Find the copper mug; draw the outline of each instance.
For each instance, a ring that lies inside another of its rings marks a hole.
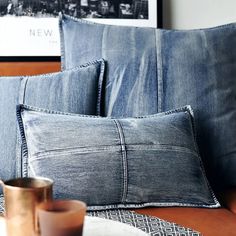
[[[36,207],[39,203],[52,201],[52,192],[53,180],[46,178],[37,178],[18,178],[9,180],[4,182],[0,180],[0,183],[3,187],[4,196],[5,204],[5,216],[7,236],[32,236],[37,235],[38,229],[37,219],[36,214]]]
[[[42,203],[37,206],[36,209],[39,224],[40,232],[40,236],[82,236],[83,232],[83,228],[84,220],[86,213],[86,205],[84,202],[76,200],[54,200],[56,201]]]

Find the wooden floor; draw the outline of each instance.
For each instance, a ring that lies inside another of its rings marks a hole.
[[[32,75],[60,71],[61,67],[60,69],[61,63],[59,62],[0,62],[0,76],[5,76]]]

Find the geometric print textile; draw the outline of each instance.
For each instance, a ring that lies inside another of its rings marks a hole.
[[[4,212],[3,199],[3,195],[0,194],[0,216],[2,212],[3,213]]]
[[[132,211],[124,210],[106,210],[104,211],[91,211],[87,213],[88,216],[92,216],[97,217],[108,219],[121,222],[135,227],[147,233],[152,236],[198,236],[202,235],[198,232],[188,228],[163,220],[157,217],[140,214],[136,213]]]
[[[0,214],[4,212],[3,199],[4,199],[2,194],[1,196],[0,194]]]
[[[93,211],[87,212],[88,217],[89,216],[98,217],[112,220],[121,222],[137,228],[143,231],[152,236],[200,236],[202,235],[198,232],[188,228],[183,227],[174,223],[169,222],[161,219],[157,217],[140,214],[136,213],[132,211],[124,210],[106,210],[104,211]],[[4,199],[2,195],[0,195],[0,214],[4,212],[4,204],[3,199]]]

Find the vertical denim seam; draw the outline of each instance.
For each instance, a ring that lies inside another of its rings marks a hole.
[[[105,61],[104,63],[104,69],[103,82],[104,80],[103,85],[104,86],[103,93],[103,107],[102,111],[104,116],[107,116],[107,109],[109,108],[109,104],[107,105],[106,106],[107,95],[106,97],[107,91],[107,86],[108,80],[108,76],[107,76],[109,68],[108,69],[108,64],[107,62],[105,66]],[[104,47],[105,43],[104,45],[104,39],[105,39],[104,35],[107,34],[107,30],[108,26],[104,25],[103,29],[102,30],[101,50],[101,58],[102,56],[103,60],[106,60],[106,53],[103,52],[105,52]]]
[[[24,77],[23,79],[22,77],[20,89],[19,100],[19,104],[24,104],[25,102],[25,98],[26,88],[28,81],[29,78],[28,77]]]
[[[156,55],[157,65],[156,63],[157,69],[157,79],[158,89],[157,87],[158,95],[158,102],[157,100],[158,106],[158,112],[162,112],[163,100],[163,67],[162,56],[161,41],[161,37],[160,33],[162,33],[158,30],[155,30],[156,46]]]
[[[22,177],[23,175],[23,161],[24,163],[22,152],[22,147],[21,138],[19,134],[20,134],[20,127],[18,126],[16,130],[16,165],[16,169],[15,171],[16,177]],[[23,104],[25,101],[25,95],[26,87],[28,79],[28,78],[25,77],[21,77],[21,81],[18,98],[18,102],[19,104]]]
[[[128,187],[127,185],[128,181],[127,182],[128,174],[127,156],[127,152],[125,143],[125,139],[122,127],[120,123],[117,119],[115,119],[113,120],[117,128],[119,134],[122,157],[123,173],[123,192],[121,202],[124,203],[125,203],[127,195],[127,191]]]
[[[101,111],[102,97],[103,82],[104,78],[105,66],[105,61],[102,59],[101,58],[100,71],[98,82],[98,89],[97,104],[97,113],[96,111],[97,115],[101,116],[99,115],[101,115]]]
[[[24,77],[22,80],[22,82],[20,91],[19,104],[24,104],[25,102],[26,89],[29,78],[28,77]],[[18,143],[22,145],[18,145],[19,147],[21,163],[20,167],[21,169],[21,176],[25,176],[25,169],[26,161],[24,153],[23,155],[24,149],[23,151],[24,147],[23,149],[24,144],[23,143],[23,139],[21,143],[20,142]],[[20,132],[21,132],[20,128],[20,124],[19,127]],[[26,170],[27,172],[28,173],[28,170]],[[28,174],[26,175],[28,176]],[[28,153],[27,154],[28,156]]]
[[[21,149],[21,145],[20,141],[21,139],[19,134],[20,130],[19,131],[19,126],[17,126],[16,129],[16,159],[15,163],[16,165],[15,173],[16,177],[21,177],[22,175],[22,160]],[[20,80],[20,87],[18,93],[18,104],[22,103],[21,102],[21,93],[22,81],[24,78],[25,77],[21,77]],[[17,113],[16,115],[16,121],[17,119]]]
[[[22,141],[22,145],[21,154],[22,154],[21,173],[22,177],[28,177],[28,168],[27,170],[28,164],[28,148],[26,138],[22,116],[24,111],[24,107],[21,105],[17,105],[16,112],[16,114],[19,126],[19,129]]]
[[[64,71],[66,67],[65,64],[65,43],[64,39],[63,24],[63,19],[64,17],[60,11],[59,16],[59,22],[58,22],[60,38],[60,45],[61,61],[61,72],[63,69]]]
[[[197,155],[199,162],[200,167],[202,172],[203,178],[204,179],[208,189],[211,195],[216,206],[220,207],[220,204],[214,193],[214,192],[207,178],[205,168],[201,157],[199,148],[197,144],[196,127],[194,116],[194,113],[191,107],[189,105],[188,107],[188,111],[186,111],[189,117],[189,121],[191,129],[191,135],[193,143],[195,150],[198,155]]]

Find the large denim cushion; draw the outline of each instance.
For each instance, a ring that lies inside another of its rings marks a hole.
[[[192,106],[195,111],[196,126],[198,135],[197,140],[201,154],[205,163],[212,182],[215,186],[236,186],[236,98],[236,24],[231,24],[219,27],[208,29],[182,31],[157,29],[113,26],[93,23],[61,15],[60,26],[62,49],[62,68],[69,68],[77,64],[96,57],[104,57],[107,61],[107,66],[104,115],[121,117],[145,115],[165,111],[188,104]]]
[[[220,206],[211,190],[206,179],[195,141],[191,112],[189,106],[174,111],[145,117],[120,119],[85,116],[47,110],[21,105],[17,111],[23,145],[24,157],[28,166],[27,170],[29,176],[45,176],[55,180],[54,191],[56,198],[68,198],[84,200],[88,205],[90,210],[152,206],[178,206],[207,207],[211,208]]]
[[[0,77],[0,151],[0,178],[5,180],[21,175],[21,166],[20,147],[16,148],[17,144],[17,132],[16,109],[16,105],[23,102],[26,102],[31,105],[39,106],[50,109],[55,109],[60,111],[69,112],[89,114],[99,114],[100,108],[101,92],[104,67],[104,60],[100,60],[72,69],[61,72],[43,75],[22,77],[23,76],[13,77]]]
[[[65,15],[61,15],[60,21],[61,43],[62,52],[61,50],[62,69],[74,67],[78,62],[83,63],[88,60],[94,60],[98,55],[106,60],[106,80],[105,97],[104,116],[120,117],[135,116],[158,113],[158,96],[157,65],[156,32],[150,28],[141,28],[121,26],[113,26],[102,24],[98,24],[79,19],[75,19]]]

